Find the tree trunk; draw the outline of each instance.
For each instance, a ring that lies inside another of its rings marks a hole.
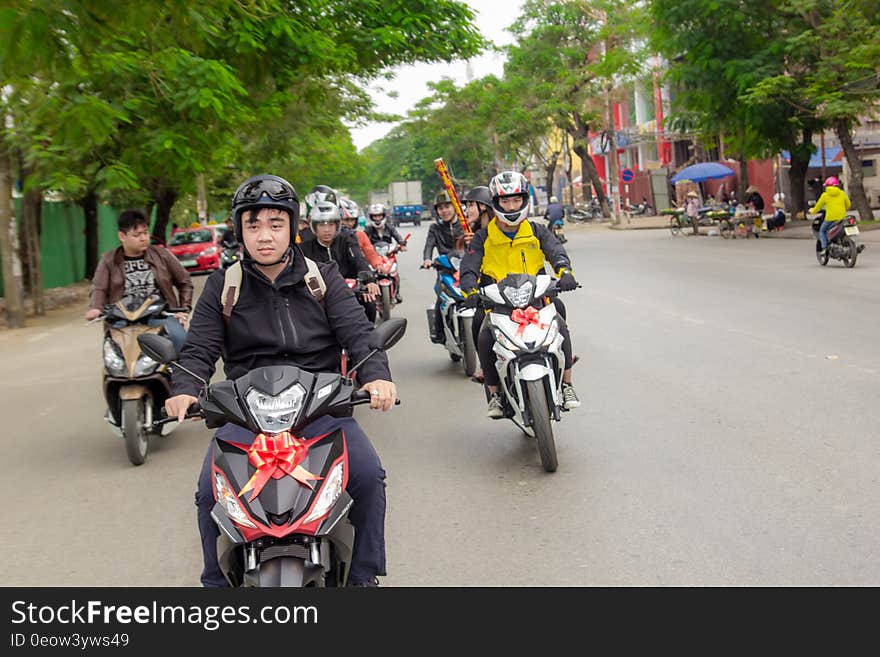
[[[154,200],[156,208],[156,219],[152,233],[154,237],[161,239],[163,243],[166,241],[166,231],[170,217],[170,212],[178,196],[178,190],[160,187],[154,191]]]
[[[850,172],[849,188],[848,192],[853,208],[857,210],[861,221],[873,221],[873,213],[864,190],[861,160],[853,144],[849,120],[838,119],[833,122],[834,128],[844,152]]]
[[[11,232],[13,213],[12,192],[12,179],[9,155],[5,149],[0,148],[0,260],[2,260],[2,273],[7,320],[9,328],[19,328],[25,326],[25,314],[23,302],[17,283],[14,271],[13,239]],[[6,118],[1,113],[0,119]]]
[[[566,127],[572,139],[574,152],[580,157],[582,165],[581,183],[583,187],[588,176],[601,205],[603,217],[610,218],[611,214],[609,204],[594,161],[589,154],[589,125],[583,121],[580,113],[574,112],[572,116],[574,127]]]
[[[808,171],[812,141],[812,130],[805,128],[802,132],[802,142],[790,144],[790,159],[789,180],[791,197],[790,204],[792,218],[806,217],[807,204],[806,199],[806,175]]]
[[[83,209],[85,221],[85,277],[90,280],[93,276],[99,260],[98,209],[98,202],[95,188],[89,187],[84,196],[77,201],[78,205]]]
[[[39,228],[42,204],[42,189],[37,187],[28,189],[25,193],[23,200],[23,206],[22,231],[26,247],[28,272],[27,282],[34,309],[35,315],[45,315],[42,271],[40,233]]]
[[[745,191],[749,186],[748,162],[742,152],[737,153],[737,160],[740,166],[739,185],[738,183],[737,198],[740,203],[744,203],[747,195]]]

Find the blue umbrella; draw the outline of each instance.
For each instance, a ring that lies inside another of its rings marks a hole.
[[[671,182],[674,184],[682,180],[687,180],[695,182],[702,182],[709,180],[719,179],[735,175],[733,170],[721,164],[713,162],[700,163],[689,166],[680,171],[671,178]]]

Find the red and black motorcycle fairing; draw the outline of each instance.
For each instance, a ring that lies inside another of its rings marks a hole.
[[[218,562],[232,585],[268,586],[343,585],[347,580],[355,532],[346,515],[352,501],[345,489],[348,482],[348,456],[344,434],[340,429],[308,440],[297,437],[304,427],[324,415],[343,417],[351,414],[352,398],[357,398],[353,381],[332,373],[310,373],[293,366],[271,366],[256,369],[236,380],[219,382],[210,387],[210,397],[200,399],[201,411],[209,428],[230,422],[245,428],[257,436],[255,442],[250,444],[215,436],[212,463],[213,486],[215,501],[212,517],[222,532],[218,542]],[[288,431],[267,432],[244,401],[252,390],[273,397],[296,385],[300,386],[305,393]],[[341,491],[333,504],[317,517],[310,517],[326,486],[341,486]],[[232,495],[243,517],[233,519],[219,498]],[[341,479],[330,475],[341,464]],[[260,488],[248,485],[256,478],[262,480]]]

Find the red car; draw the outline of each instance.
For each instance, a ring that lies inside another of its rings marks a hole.
[[[175,232],[171,237],[168,244],[169,251],[175,255],[189,272],[209,272],[220,268],[220,241],[226,230],[225,225],[182,229]]]

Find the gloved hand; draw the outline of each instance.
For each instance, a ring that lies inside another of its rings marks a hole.
[[[571,291],[577,288],[578,283],[577,282],[570,270],[564,269],[560,271],[560,275],[557,284],[558,289],[562,291]]]
[[[463,305],[468,308],[475,308],[478,306],[480,299],[479,294],[479,290],[476,288],[471,288],[470,290],[462,291],[464,298]]]

